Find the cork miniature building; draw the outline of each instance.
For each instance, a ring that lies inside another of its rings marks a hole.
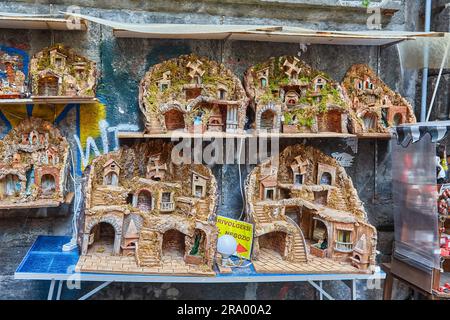
[[[90,272],[168,274],[191,275],[197,274],[214,275],[212,270],[217,236],[217,230],[215,225],[216,181],[209,168],[199,164],[176,164],[171,157],[172,145],[158,140],[153,140],[148,142],[122,148],[118,151],[97,157],[87,169],[85,189],[85,203],[84,210],[79,219],[79,244],[82,254],[76,270]]]
[[[26,80],[27,70],[28,56],[20,50],[8,47],[0,46],[0,99],[9,99],[20,98],[26,96],[27,92]]]
[[[30,75],[33,96],[86,97],[95,97],[95,93],[97,74],[96,63],[76,53],[73,49],[66,47],[61,44],[56,45],[46,48],[35,54],[30,61]]]
[[[347,72],[342,83],[342,86],[346,95],[351,102],[352,107],[358,119],[354,128],[354,133],[387,133],[389,127],[407,123],[415,123],[416,119],[412,108],[408,101],[399,94],[390,89],[375,73],[369,66],[361,64],[355,64]]]
[[[246,182],[246,193],[248,218],[254,225],[254,240],[252,258],[256,271],[264,273],[282,272],[295,273],[347,273],[370,272],[375,264],[377,234],[375,228],[368,223],[366,214],[350,179],[343,168],[332,158],[312,147],[303,145],[288,146],[280,155],[278,167],[272,159],[257,166],[249,175]]]
[[[185,55],[165,61],[150,68],[141,82],[139,96],[140,108],[145,117],[145,128],[147,133],[160,133],[171,132],[176,130],[194,132],[238,132],[243,131],[248,100],[240,81],[232,72],[221,64],[195,55]]]
[[[0,167],[0,209],[7,209],[37,207],[52,207],[57,206],[63,202],[67,193],[68,156],[69,146],[66,140],[52,124],[39,118],[29,118],[22,121],[5,136],[0,142],[0,152],[1,156]]]
[[[301,132],[308,133],[326,132],[343,133],[348,133],[351,128],[354,115],[349,106],[338,83],[334,82],[328,75],[312,68],[304,62],[293,56],[283,56],[279,57],[273,57],[266,61],[252,66],[246,71],[244,79],[244,87],[251,100],[251,105],[255,114],[255,122],[254,127],[257,131],[295,133]]]

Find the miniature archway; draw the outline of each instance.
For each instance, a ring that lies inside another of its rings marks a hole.
[[[47,76],[40,78],[38,82],[38,95],[43,96],[57,96],[58,94],[59,77],[52,75],[47,75]]]
[[[152,205],[152,196],[149,190],[142,190],[138,193],[137,198],[137,205],[136,203],[137,208],[138,208],[143,211],[151,211],[153,206]]]
[[[115,233],[114,240],[113,249],[112,253],[117,256],[120,252],[120,245],[122,233],[122,226],[123,222],[122,217],[118,217],[122,212],[114,212],[108,213],[102,216],[99,220],[95,219],[89,221],[85,227],[85,231],[83,237],[82,254],[87,254],[88,246],[92,244],[96,237],[91,237],[91,230],[97,225],[102,222],[107,223],[113,227]]]
[[[114,249],[115,231],[113,226],[107,222],[100,222],[91,229],[90,236],[90,249],[94,254],[97,253],[105,254],[109,253],[113,253]]]
[[[319,183],[322,185],[332,185],[332,177],[331,173],[327,172],[323,172],[322,177],[321,175]]]
[[[276,116],[275,112],[269,109],[269,110],[264,111],[261,115],[261,119],[260,126],[261,129],[272,130],[274,129],[275,124],[275,120]]]
[[[7,174],[4,179],[5,183],[4,190],[4,194],[7,196],[12,196],[19,192],[21,188],[20,183],[19,177],[17,175],[13,174]]]
[[[56,185],[55,178],[53,175],[49,174],[44,174],[41,178],[41,188],[44,195],[49,195],[53,194],[56,190]]]
[[[403,122],[403,117],[401,113],[396,113],[393,118],[394,127],[395,126],[397,126],[402,124]]]
[[[377,128],[377,115],[374,113],[370,112],[366,112],[363,117],[363,121],[365,129],[369,131],[372,130],[376,130]]]
[[[175,229],[169,229],[163,234],[162,249],[162,255],[167,255],[180,257],[184,257],[185,251],[185,235],[181,232]]]
[[[171,131],[172,130],[184,129],[185,127],[184,114],[180,110],[173,108],[164,113],[164,117],[166,128],[166,129]]]
[[[262,235],[258,237],[260,254],[264,254],[267,253],[272,255],[274,254],[278,255],[282,258],[286,257],[287,233],[280,231],[273,231]]]

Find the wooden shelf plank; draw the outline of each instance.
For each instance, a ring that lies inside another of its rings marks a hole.
[[[361,133],[356,136],[360,139],[380,139],[389,140],[391,139],[391,135],[388,133]]]
[[[228,138],[226,139],[235,138],[355,138],[358,136],[351,134],[333,133],[329,132],[315,133],[240,133],[212,132],[198,133],[175,132],[152,134],[148,134],[141,132],[118,132],[118,139],[156,139],[160,138],[165,139],[169,139],[173,138],[177,139],[182,138],[202,138],[206,139],[213,138]]]
[[[87,21],[84,19],[80,19],[79,28],[73,28],[74,26],[71,20],[63,18],[32,17],[26,16],[21,16],[18,13],[17,16],[0,16],[0,28],[11,29],[23,29],[46,30],[75,31],[87,31]]]
[[[36,105],[37,104],[66,104],[70,103],[85,104],[93,104],[98,102],[98,99],[93,97],[80,97],[58,96],[47,96],[49,97],[32,96],[31,98],[15,99],[0,99],[0,105],[13,105],[32,104]]]

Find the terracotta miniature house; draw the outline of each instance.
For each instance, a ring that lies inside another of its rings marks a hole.
[[[294,56],[283,56],[281,57],[273,57],[266,61],[251,67],[246,71],[244,79],[244,86],[251,99],[251,104],[255,113],[255,129],[258,131],[295,133],[302,132],[324,132],[347,133],[351,127],[354,115],[347,102],[338,83],[332,81],[330,77],[322,72],[315,70]]]
[[[5,208],[49,207],[58,205],[64,201],[67,192],[66,181],[68,170],[67,158],[68,159],[69,146],[66,140],[52,124],[41,119],[35,118],[28,118],[13,129],[0,141],[0,152],[2,156],[0,164],[0,209]]]
[[[415,123],[416,119],[411,106],[408,101],[399,94],[390,89],[375,73],[371,68],[366,65],[357,64],[351,67],[347,72],[342,84],[343,89],[351,102],[352,108],[356,114],[358,120],[355,124],[354,129],[355,133],[387,133],[389,127],[407,123]]]
[[[178,130],[193,132],[211,131],[216,132],[239,132],[243,130],[247,104],[247,97],[240,81],[233,73],[222,65],[203,57],[198,57],[194,55],[184,55],[177,58],[165,61],[152,67],[141,81],[139,98],[141,110],[145,117],[145,128],[148,133],[164,133]]]
[[[97,75],[96,64],[84,57],[76,53],[73,49],[67,48],[60,44],[58,44],[44,49],[33,56],[30,63],[30,75],[32,86],[32,94],[35,96],[55,96],[78,97],[95,97],[95,92]]]
[[[171,160],[172,145],[158,140],[153,140],[147,143],[140,144],[98,157],[87,170],[87,179],[85,187],[85,207],[79,221],[81,257],[76,270],[96,272],[179,274],[192,274],[215,275],[212,270],[217,234],[215,223],[216,191],[216,181],[209,168],[198,164],[186,164],[176,165]]]
[[[6,99],[19,98],[27,94],[26,77],[27,70],[25,70],[28,57],[24,54],[19,53],[19,51],[12,48],[4,47],[0,46],[0,99]]]
[[[273,159],[258,165],[247,178],[246,185],[247,208],[249,215],[249,222],[253,222],[255,231],[252,258],[256,271],[265,273],[278,272],[334,273],[345,272],[369,272],[375,264],[377,234],[375,228],[368,223],[366,214],[350,179],[343,168],[334,159],[311,147],[303,145],[288,146],[279,156],[279,166],[273,166]]]

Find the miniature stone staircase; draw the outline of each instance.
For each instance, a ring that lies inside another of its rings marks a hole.
[[[301,229],[297,224],[297,223],[288,217],[286,217],[286,221],[292,225],[298,230],[294,233],[293,242],[294,242],[293,247],[292,259],[294,263],[305,263],[308,261],[305,244],[303,233]]]
[[[264,207],[265,206],[255,205],[254,206],[254,212],[255,220],[259,223],[270,223],[272,220],[269,215],[265,212]]]
[[[136,258],[137,262],[140,267],[146,267],[159,266],[160,264],[159,256],[158,255],[159,251],[154,249],[158,244],[157,236],[154,232],[146,228],[142,228],[140,235],[139,241],[136,250]]]

